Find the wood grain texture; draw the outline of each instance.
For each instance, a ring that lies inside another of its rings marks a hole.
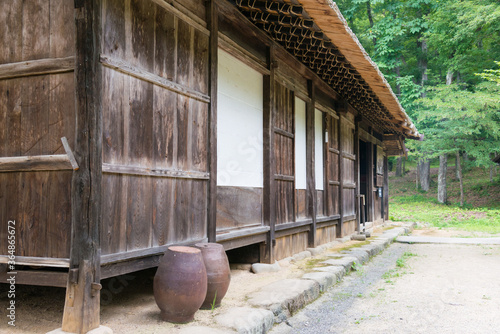
[[[303,233],[298,233],[282,237],[276,239],[276,245],[274,249],[275,253],[274,255],[277,261],[287,257],[291,256],[305,250],[308,246],[308,232],[301,232]]]
[[[75,59],[73,55],[65,58],[56,58],[40,59],[0,65],[0,79],[9,79],[21,77],[30,76],[52,74],[67,72],[70,72],[74,70],[74,63]]]
[[[249,225],[253,226],[262,224],[262,210],[263,192],[262,188],[234,187],[223,187],[219,186],[217,189],[217,229],[218,231],[244,227]]]

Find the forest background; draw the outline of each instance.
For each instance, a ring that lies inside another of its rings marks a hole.
[[[351,28],[365,49],[381,70],[409,116],[414,122],[419,132],[425,135],[425,141],[407,141],[408,159],[417,163],[416,183],[417,190],[430,191],[430,164],[439,158],[439,173],[437,189],[437,200],[441,203],[448,203],[446,174],[449,159],[453,157],[457,179],[460,185],[460,206],[467,205],[463,184],[463,168],[480,168],[489,173],[491,183],[500,181],[494,179],[494,158],[500,154],[500,0],[338,0],[336,2]],[[405,174],[401,158],[394,162],[397,175]]]

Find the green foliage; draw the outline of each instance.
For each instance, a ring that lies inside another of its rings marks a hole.
[[[498,84],[496,85],[500,85],[500,69],[488,69],[481,73],[477,73],[475,74],[485,79]],[[495,62],[499,67],[500,65],[500,61],[495,61]]]
[[[388,80],[409,116],[413,119],[420,133],[425,134],[426,140],[422,142],[406,142],[412,158],[432,157],[457,151],[467,152],[476,166],[491,166],[490,155],[499,150],[500,108],[500,69],[494,69],[495,60],[500,60],[500,2],[496,0],[439,0],[338,0],[338,5],[362,44]]]

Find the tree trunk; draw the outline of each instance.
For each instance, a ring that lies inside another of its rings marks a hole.
[[[459,163],[460,155],[458,152],[457,155],[455,157],[455,176],[456,180],[459,180],[460,179],[459,172],[459,167],[458,169]]]
[[[415,181],[416,185],[416,190],[418,190],[419,186],[419,165],[417,162],[416,173],[416,177]]]
[[[406,157],[401,160],[403,160],[402,173],[403,177],[405,175],[406,171],[405,167],[406,163]]]
[[[440,164],[439,163],[438,184],[438,202],[445,204],[447,203],[447,186],[446,182],[447,164],[447,156],[446,154],[442,154],[439,158]]]
[[[402,170],[401,172],[402,164],[402,157],[398,156],[400,157],[397,157],[396,174],[397,177],[401,177],[402,175]]]
[[[446,77],[446,85],[451,85],[451,84],[453,80],[453,71],[449,70],[448,71]]]
[[[426,159],[424,159],[418,164],[420,179],[421,189],[426,192],[429,191],[430,185],[430,160]]]
[[[373,29],[374,23],[371,6],[370,0],[369,0],[366,2],[367,6],[367,14],[369,21],[371,29],[372,27]],[[374,46],[376,46],[376,42],[377,42],[375,37],[372,38]]]
[[[417,46],[421,49],[422,53],[421,57],[418,61],[418,65],[421,75],[421,80],[422,92],[421,97],[424,98],[426,97],[425,85],[427,80],[428,80],[427,69],[428,65],[427,58],[427,52],[428,50],[426,40],[423,38],[419,38],[417,44]]]
[[[456,153],[456,160],[457,164],[456,167],[460,184],[460,206],[463,206],[464,204],[464,194],[463,187],[462,170],[460,160],[460,154],[458,150]]]

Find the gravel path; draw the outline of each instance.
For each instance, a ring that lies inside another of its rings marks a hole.
[[[319,299],[311,304],[284,323],[274,328],[271,334],[314,333],[500,333],[500,246],[472,245],[437,245],[433,244],[415,245],[400,244],[396,243],[355,272],[344,278],[343,282],[328,291]]]

